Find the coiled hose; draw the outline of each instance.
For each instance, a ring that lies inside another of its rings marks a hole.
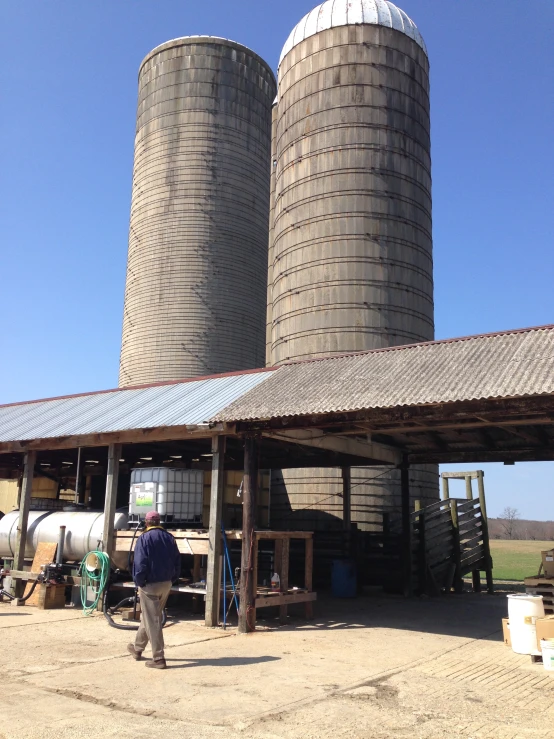
[[[93,550],[85,555],[80,565],[79,572],[81,579],[80,591],[83,613],[87,616],[91,615],[97,608],[104,596],[104,592],[109,581],[110,569],[110,561],[107,554],[98,550]],[[97,558],[97,566],[93,571],[87,567],[87,559],[93,555]],[[95,592],[95,597],[93,602],[89,605],[87,605],[89,588]]]
[[[81,601],[85,615],[91,615],[97,608],[100,601],[102,605],[102,611],[110,626],[122,630],[138,630],[139,626],[135,624],[117,624],[112,617],[113,612],[126,603],[135,602],[137,598],[137,592],[132,596],[125,598],[112,608],[108,607],[108,596],[110,580],[110,561],[108,555],[98,550],[93,550],[83,558],[79,570],[81,577]],[[98,565],[96,569],[92,571],[85,565],[90,555],[96,555]],[[93,603],[87,606],[87,595],[89,587],[95,591],[95,598]],[[162,627],[166,624],[167,616],[165,608],[162,613]]]

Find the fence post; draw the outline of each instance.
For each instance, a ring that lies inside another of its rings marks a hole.
[[[490,552],[490,542],[488,528],[488,520],[486,508],[486,504],[484,486],[484,471],[478,470],[478,477],[477,477],[482,526],[483,543],[484,549],[485,567],[487,586],[487,590],[489,594],[493,594],[494,590],[493,573],[492,575],[493,564]]]
[[[443,500],[448,500],[449,498],[449,479],[443,476],[442,479],[442,486]]]
[[[461,575],[461,562],[460,539],[457,503],[456,499],[451,499],[450,502],[452,525],[453,544],[454,544],[453,550],[455,567],[454,586],[455,592],[459,593],[463,592],[463,581]]]

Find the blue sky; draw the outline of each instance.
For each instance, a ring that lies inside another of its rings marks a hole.
[[[314,4],[313,0],[178,2],[174,0],[0,0],[0,45],[4,53],[0,73],[0,220],[2,283],[0,298],[4,320],[0,369],[0,403],[117,386],[131,184],[138,65],[149,50],[168,39],[197,33],[225,36],[250,46],[275,68],[281,48],[290,30]],[[436,336],[442,338],[554,322],[552,284],[554,261],[552,214],[554,155],[554,1],[546,0],[405,0],[400,5],[415,20],[427,43],[431,64]],[[505,505],[515,506],[527,517],[554,518],[552,499],[554,463],[509,466],[485,465],[490,514],[499,513]]]

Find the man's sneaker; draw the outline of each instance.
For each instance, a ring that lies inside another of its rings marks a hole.
[[[133,657],[136,661],[138,661],[142,659],[142,651],[137,650],[134,645],[135,644],[129,643],[127,646],[127,650]]]
[[[155,660],[151,659],[146,661],[146,667],[150,668],[161,669],[166,669],[167,667],[166,660],[162,658],[162,659]]]

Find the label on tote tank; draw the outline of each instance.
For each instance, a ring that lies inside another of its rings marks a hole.
[[[155,504],[156,483],[148,482],[150,483],[142,483],[131,486],[131,508],[135,507],[138,508],[153,508]]]

